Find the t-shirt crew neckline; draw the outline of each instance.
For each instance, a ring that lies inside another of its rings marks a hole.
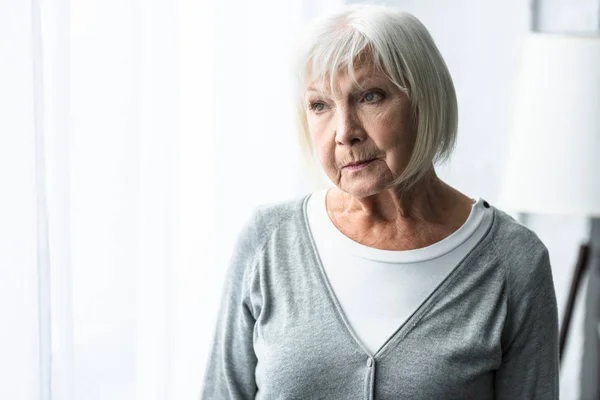
[[[323,228],[327,230],[328,236],[332,239],[334,244],[339,247],[345,252],[350,253],[356,256],[371,260],[388,263],[413,263],[422,262],[440,257],[450,252],[455,249],[463,243],[478,229],[484,217],[485,212],[490,210],[484,206],[484,200],[480,197],[475,198],[469,215],[467,219],[457,230],[447,237],[431,245],[421,248],[409,250],[386,250],[370,247],[357,242],[343,234],[331,220],[326,209],[326,195],[330,188],[312,194],[316,196],[318,211],[323,222]]]

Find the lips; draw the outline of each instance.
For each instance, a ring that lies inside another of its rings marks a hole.
[[[368,163],[374,160],[375,159],[367,159],[369,160],[364,160],[351,163],[346,165],[345,167],[351,167],[363,165]]]

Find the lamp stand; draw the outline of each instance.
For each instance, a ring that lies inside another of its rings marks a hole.
[[[559,343],[559,355],[562,367],[563,355],[571,320],[575,301],[581,285],[581,281],[587,269],[589,263],[590,245],[589,243],[580,245],[579,252],[571,285],[564,317],[560,328]]]

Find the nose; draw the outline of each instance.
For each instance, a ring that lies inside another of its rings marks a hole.
[[[360,143],[364,141],[366,137],[366,133],[363,128],[356,109],[351,106],[344,106],[342,107],[338,107],[337,114],[337,121],[335,138],[337,144],[344,145],[352,145]]]

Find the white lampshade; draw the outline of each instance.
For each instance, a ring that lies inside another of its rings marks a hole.
[[[503,185],[501,191],[499,205],[515,211],[537,213],[570,214],[592,217],[600,217],[600,37],[533,33],[526,40],[515,99],[513,127]]]

